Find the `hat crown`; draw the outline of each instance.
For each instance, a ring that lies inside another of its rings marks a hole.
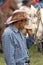
[[[25,10],[15,10],[12,15],[13,16],[9,17],[5,24],[9,24],[20,21],[21,20],[28,18],[27,17],[25,12],[23,11]]]
[[[21,11],[17,11],[13,13],[12,20],[18,21],[21,20],[26,19],[26,13],[25,12],[20,10]]]

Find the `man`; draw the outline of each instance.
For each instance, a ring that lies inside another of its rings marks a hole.
[[[13,15],[9,18],[5,24],[9,26],[4,30],[4,32],[2,36],[2,42],[4,54],[5,60],[7,65],[23,65],[28,62],[29,64],[30,60],[28,55],[27,44],[26,46],[27,42],[26,44],[26,39],[24,35],[23,35],[21,31],[27,23],[27,17],[25,12],[21,10],[18,10],[14,11]],[[33,40],[32,43],[33,45]],[[30,42],[30,44],[31,44],[31,43]]]

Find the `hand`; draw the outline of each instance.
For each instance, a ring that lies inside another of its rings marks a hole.
[[[33,36],[33,32],[32,29],[28,29],[27,32],[30,36]]]

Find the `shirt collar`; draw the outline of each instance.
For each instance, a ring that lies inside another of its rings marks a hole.
[[[24,36],[21,32],[21,31],[14,27],[12,26],[14,25],[9,25],[10,28],[13,32],[18,33],[20,34],[22,39],[24,39]]]
[[[11,29],[16,33],[18,33],[19,30],[16,28],[12,26],[14,25],[9,25],[10,29]]]

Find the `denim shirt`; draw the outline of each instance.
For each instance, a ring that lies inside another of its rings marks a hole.
[[[29,49],[30,48],[33,46],[35,39],[34,40],[34,35],[30,36],[29,34],[28,37],[26,37],[27,48]]]
[[[2,36],[2,43],[4,54],[5,60],[7,65],[16,65],[16,63],[20,62],[24,62],[28,60],[29,60],[28,52],[27,47],[26,43],[27,45],[26,40],[26,39],[20,31],[12,26],[10,26],[6,28]]]
[[[43,2],[40,2],[34,5],[35,9],[36,8],[40,6],[42,9],[43,7]]]

